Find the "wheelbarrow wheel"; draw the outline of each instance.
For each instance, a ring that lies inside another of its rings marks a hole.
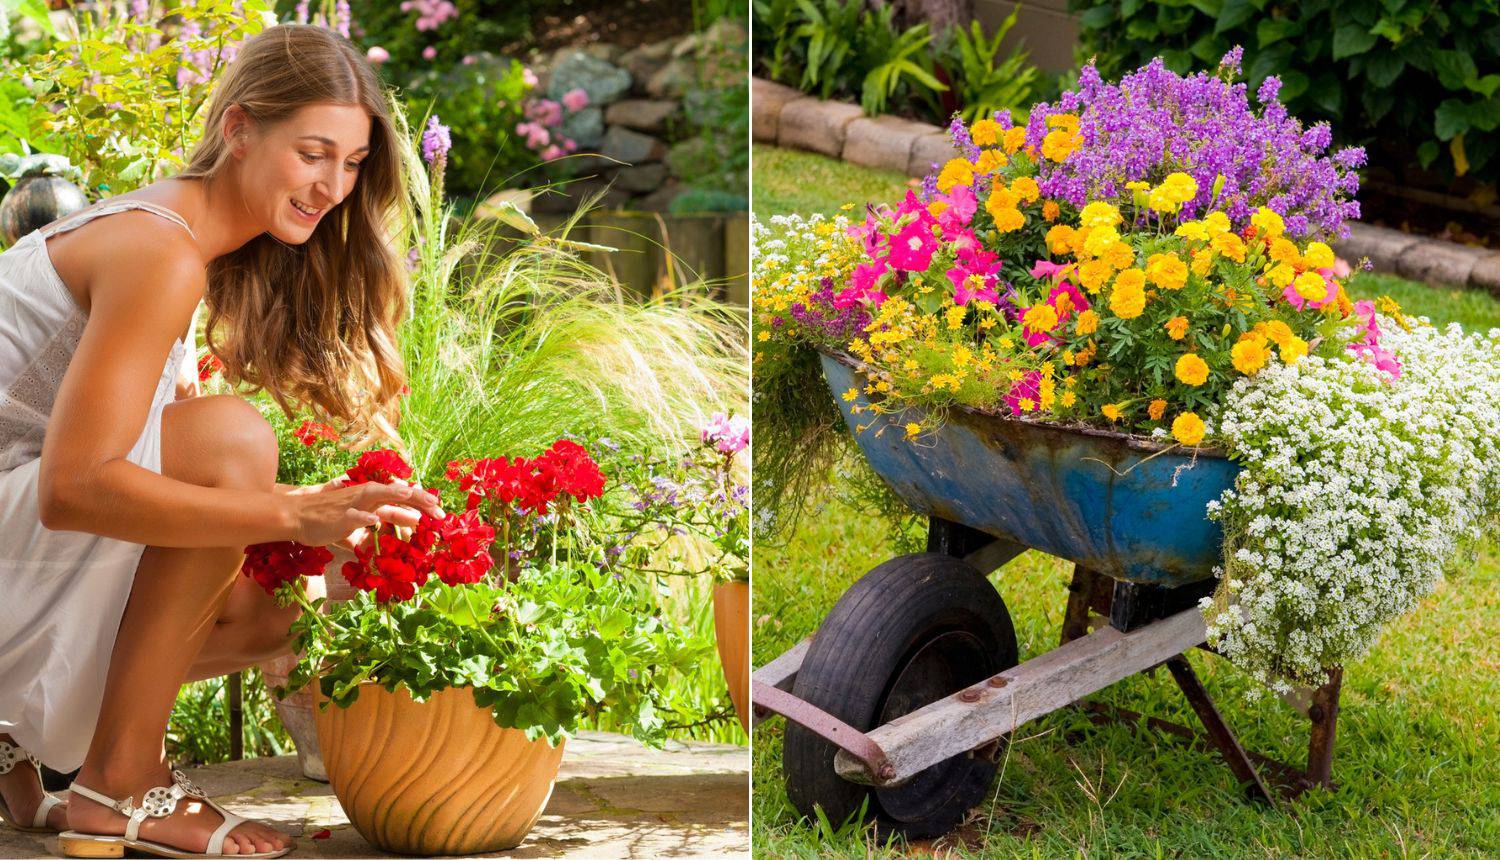
[[[971,565],[950,556],[926,553],[898,557],[875,567],[844,593],[816,633],[797,676],[793,693],[861,731],[868,731],[1017,664],[1017,640],[1007,608],[995,588]],[[967,811],[983,799],[997,767],[992,758],[967,754],[936,764],[898,787],[872,788],[847,781],[834,772],[835,746],[806,728],[788,722],[783,747],[783,765],[789,799],[801,814],[815,819],[817,807],[837,826],[865,807],[881,829],[919,839],[947,832],[959,824]]]

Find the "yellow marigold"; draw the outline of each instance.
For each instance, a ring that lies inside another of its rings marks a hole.
[[[1282,347],[1295,336],[1288,324],[1280,320],[1268,320],[1256,324],[1254,330],[1260,333],[1272,342]]]
[[[1107,262],[1099,260],[1088,260],[1079,265],[1078,276],[1080,284],[1089,292],[1097,292],[1109,278],[1113,271],[1112,267]]]
[[[1176,316],[1165,322],[1164,327],[1169,335],[1174,340],[1182,340],[1185,336],[1189,326],[1189,322],[1187,318],[1183,316]]]
[[[1309,267],[1318,269],[1331,268],[1335,262],[1335,256],[1331,248],[1322,242],[1315,241],[1308,244],[1303,254],[1303,260]]]
[[[1025,216],[1016,208],[1007,208],[999,210],[990,209],[997,231],[1004,233],[1011,232],[1022,228],[1025,223]]]
[[[1271,260],[1281,263],[1296,263],[1300,258],[1297,248],[1292,242],[1284,238],[1276,238],[1271,243],[1268,253]]]
[[[1211,241],[1211,247],[1217,252],[1237,262],[1244,262],[1247,250],[1244,242],[1239,236],[1231,232],[1227,232],[1215,235]]]
[[[1211,248],[1204,248],[1193,254],[1191,266],[1191,271],[1200,277],[1207,277],[1213,265],[1215,253]]]
[[[983,151],[975,165],[975,173],[989,174],[1002,167],[1008,163],[1008,158],[998,150],[988,149]]]
[[[1099,226],[1091,228],[1085,241],[1083,251],[1090,256],[1097,257],[1102,257],[1114,246],[1120,242],[1120,235],[1113,226]]]
[[[1140,316],[1144,309],[1146,299],[1143,288],[1128,281],[1125,285],[1116,284],[1109,297],[1109,305],[1111,312],[1121,319],[1132,319]]]
[[[1060,208],[1056,202],[1052,200],[1048,200],[1043,203],[1042,212],[1043,218],[1050,223],[1057,220],[1060,215]]]
[[[1043,303],[1034,306],[1028,309],[1023,318],[1023,325],[1030,331],[1037,333],[1046,333],[1055,328],[1058,323],[1058,316],[1056,310],[1050,305]]]
[[[1202,220],[1211,236],[1230,231],[1232,227],[1231,223],[1227,215],[1221,211],[1214,211],[1205,216]]]
[[[1078,131],[1080,120],[1076,114],[1066,113],[1061,113],[1048,116],[1046,120],[1046,124],[1049,129],[1060,129],[1071,133]]]
[[[1040,196],[1040,189],[1038,184],[1032,177],[1017,177],[1012,183],[1010,187],[1013,193],[1017,194],[1024,202],[1029,203],[1035,202]]]
[[[1203,440],[1206,429],[1202,420],[1194,412],[1187,412],[1175,417],[1172,426],[1172,436],[1185,446],[1196,446]]]
[[[1147,260],[1146,275],[1151,283],[1164,288],[1174,290],[1180,289],[1184,286],[1188,273],[1187,265],[1174,254],[1154,254]]]
[[[1001,143],[1002,147],[1006,153],[1013,154],[1021,149],[1025,143],[1026,135],[1026,129],[1023,125],[1005,130]]]
[[[958,185],[966,185],[973,182],[973,165],[964,158],[954,158],[947,162],[941,170],[938,177],[937,186],[939,191],[946,194]]]
[[[1208,232],[1206,227],[1201,221],[1188,221],[1179,225],[1174,232],[1175,236],[1186,238],[1193,241],[1207,241],[1208,237]]]
[[[1296,276],[1296,270],[1289,264],[1284,262],[1276,264],[1266,271],[1266,277],[1277,288],[1283,289],[1292,283]]]
[[[1080,226],[1089,228],[1100,227],[1113,227],[1122,222],[1122,217],[1118,209],[1112,204],[1102,201],[1093,201],[1084,206],[1079,215]]]
[[[1239,372],[1248,376],[1253,375],[1263,368],[1270,358],[1271,352],[1265,337],[1253,332],[1246,332],[1231,349],[1232,364]]]
[[[1127,268],[1117,274],[1114,282],[1116,289],[1122,288],[1144,290],[1146,282],[1145,272],[1137,268]]]
[[[1082,312],[1078,315],[1075,326],[1075,332],[1079,335],[1087,335],[1095,333],[1098,328],[1100,318],[1097,312],[1091,309]]]
[[[1118,404],[1111,403],[1104,405],[1101,409],[1102,414],[1112,422],[1118,421],[1122,415],[1122,410]]]
[[[1020,205],[1020,198],[1007,187],[997,182],[986,201],[986,207],[992,212],[1003,209],[1016,208]]]
[[[929,203],[927,208],[930,214],[936,217],[940,216],[948,207],[946,200],[936,199]]]
[[[1282,235],[1285,229],[1284,221],[1279,214],[1265,207],[1261,207],[1251,217],[1250,222],[1262,235],[1273,239]]]
[[[1293,287],[1299,296],[1308,301],[1322,302],[1326,297],[1328,292],[1328,286],[1322,275],[1314,271],[1309,271],[1297,276],[1293,283]]]
[[[970,136],[974,143],[981,146],[993,146],[997,144],[1002,130],[999,124],[992,119],[986,118],[977,121],[970,127]]]
[[[1177,360],[1174,371],[1175,377],[1180,381],[1191,386],[1200,386],[1207,380],[1209,369],[1204,360],[1194,353],[1186,353]]]
[[[1282,361],[1289,365],[1295,365],[1300,359],[1308,354],[1309,344],[1300,337],[1293,336],[1284,343],[1279,344],[1279,350]]]
[[[1168,404],[1166,400],[1158,398],[1152,400],[1148,406],[1148,417],[1154,421],[1161,419]]]
[[[1117,269],[1129,268],[1135,261],[1135,251],[1128,243],[1121,241],[1109,246],[1101,256],[1101,259]]]
[[[1055,255],[1059,255],[1073,251],[1077,238],[1076,231],[1071,226],[1063,224],[1057,224],[1048,229],[1045,238],[1047,248],[1049,252]]]
[[[1043,140],[1042,151],[1043,156],[1055,162],[1063,162],[1071,155],[1078,142],[1078,135],[1060,130],[1055,130],[1047,134]]]
[[[1137,180],[1128,182],[1127,182],[1125,186],[1127,190],[1138,191],[1146,190],[1150,188],[1150,183],[1143,181]]]

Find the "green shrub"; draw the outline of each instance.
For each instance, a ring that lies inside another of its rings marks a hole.
[[[530,89],[524,78],[525,68],[518,60],[502,59],[486,53],[477,55],[471,63],[455,63],[446,72],[428,71],[415,77],[404,94],[410,124],[421,128],[429,112],[451,128],[456,145],[449,153],[445,181],[447,193],[457,197],[480,197],[516,183],[516,175],[540,163],[515,130],[518,124],[525,121],[523,104]]]
[[[1138,0],[1101,3],[1090,0],[1071,0],[1070,7],[1078,13],[1085,55],[1097,56],[1100,72],[1107,78],[1129,71],[1160,54],[1170,69],[1182,73],[1215,61],[1234,45],[1244,46],[1244,64],[1252,91],[1270,74],[1283,81],[1280,97],[1291,113],[1311,122],[1328,120],[1343,143],[1367,146],[1373,166],[1382,166],[1399,176],[1413,164],[1436,170],[1444,179],[1468,176],[1492,186],[1500,176],[1500,134],[1500,31],[1500,7],[1492,0],[1434,3],[1429,0],[1307,0],[1295,3],[1266,0]]]

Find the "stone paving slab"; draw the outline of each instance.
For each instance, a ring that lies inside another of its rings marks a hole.
[[[548,806],[525,843],[511,851],[479,856],[522,858],[681,858],[748,856],[749,756],[745,747],[699,743],[673,744],[663,751],[652,751],[622,735],[587,731],[568,742],[558,780]],[[212,765],[189,770],[187,775],[228,808],[248,818],[263,820],[300,838],[292,858],[368,858],[397,856],[374,849],[352,828],[328,785],[302,778],[293,755]],[[0,859],[59,857],[55,838],[24,834],[0,824]],[[309,838],[327,829],[328,838]]]

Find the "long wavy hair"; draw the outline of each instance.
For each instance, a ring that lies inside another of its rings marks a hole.
[[[401,158],[387,93],[366,61],[350,43],[328,30],[306,24],[271,27],[244,43],[212,98],[203,135],[180,176],[212,182],[231,161],[221,128],[226,109],[238,104],[260,127],[276,123],[308,104],[331,103],[361,106],[371,118],[370,149],[351,192],[326,215],[305,244],[287,245],[266,232],[209,264],[206,293],[208,347],[222,360],[227,381],[266,391],[288,415],[303,407],[344,426],[348,440],[357,444],[382,437],[394,440],[405,377],[395,331],[407,313],[406,270],[390,242],[409,215]]]

